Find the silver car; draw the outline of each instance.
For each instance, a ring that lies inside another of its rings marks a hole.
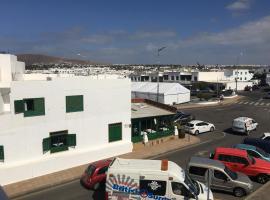
[[[227,168],[223,163],[219,161],[201,157],[192,157],[189,162],[187,167],[187,171],[191,178],[197,181],[206,183],[208,181],[208,177],[210,177],[210,189],[220,190],[224,191],[231,192],[237,197],[241,197],[251,193],[253,189],[253,185],[250,179],[245,174],[239,173],[234,172]]]

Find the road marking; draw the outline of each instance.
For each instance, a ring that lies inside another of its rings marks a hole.
[[[268,105],[269,107],[270,103],[267,103],[267,107]]]
[[[263,103],[260,104],[261,106],[265,104]]]
[[[249,104],[251,105],[255,103],[256,102],[250,102]]]
[[[248,104],[250,102],[244,102],[244,104]]]
[[[238,104],[242,104],[244,102],[241,101],[239,102],[238,103]]]
[[[259,104],[259,102],[257,102],[254,104],[255,106]]]

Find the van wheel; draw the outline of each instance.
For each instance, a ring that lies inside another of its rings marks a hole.
[[[210,132],[213,132],[214,131],[214,127],[211,127],[210,130]]]
[[[268,176],[264,174],[261,174],[257,176],[257,181],[262,184],[266,184],[264,183],[268,182],[269,178]]]
[[[194,134],[197,135],[199,134],[199,131],[197,129]]]
[[[234,194],[234,196],[238,197],[242,197],[246,195],[246,191],[242,188],[235,188],[233,192]]]
[[[94,190],[98,190],[100,185],[99,183],[96,183],[93,188]]]

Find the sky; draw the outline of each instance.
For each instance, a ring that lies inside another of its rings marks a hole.
[[[8,51],[13,54],[27,53],[48,55],[110,63],[119,64],[194,64],[198,63],[203,64],[270,64],[270,0],[264,0],[141,0],[30,0],[0,0],[0,51]],[[157,52],[160,47],[167,47],[158,54]]]

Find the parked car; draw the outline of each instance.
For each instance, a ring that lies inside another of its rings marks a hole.
[[[240,172],[252,177],[256,178],[257,182],[263,184],[269,181],[270,167],[270,162],[261,159],[255,158],[249,155],[248,154],[246,150],[242,150],[233,148],[229,148],[217,147],[213,156],[214,161],[215,160],[219,160],[224,163],[224,165],[228,167],[231,170],[236,172]]]
[[[233,147],[239,149],[246,150],[249,155],[256,158],[262,159],[268,161],[270,161],[270,154],[266,153],[265,151],[258,147],[246,144],[236,144],[238,145],[234,145]]]
[[[2,186],[0,184],[0,200],[9,200],[9,199]]]
[[[262,133],[264,134],[260,137],[261,139],[270,141],[270,133],[266,132],[268,133]]]
[[[110,164],[112,160],[102,160],[90,164],[86,169],[82,176],[81,177],[80,181],[83,186],[88,189],[90,189],[97,190],[101,185],[105,184],[106,180],[106,174],[108,167]]]
[[[246,117],[239,117],[235,119],[234,119],[232,123],[232,130],[235,132],[244,133],[248,135],[249,135],[250,132],[257,129],[258,124],[254,119]]]
[[[250,86],[245,86],[244,91],[252,91],[252,87]]]
[[[256,138],[246,137],[243,141],[242,143],[245,144],[252,145],[260,148],[266,152],[266,153],[270,153],[270,142],[269,140],[265,140],[260,138]]]
[[[181,123],[179,124],[184,125],[190,121],[195,119],[195,116],[191,115],[191,114],[179,111],[177,111],[177,112],[173,118],[173,121],[176,123]]]
[[[244,174],[237,172],[233,172],[220,161],[202,157],[192,157],[189,162],[187,166],[187,171],[192,179],[201,182],[205,183],[207,179],[205,176],[208,174],[207,170],[209,170],[210,175],[211,179],[210,184],[210,188],[213,189],[231,192],[237,197],[241,197],[246,195],[250,193],[253,189],[253,185],[249,177]]]
[[[197,135],[200,133],[207,132],[211,131],[211,132],[215,130],[215,126],[213,124],[206,122],[198,120],[194,120],[189,122],[184,126],[184,130],[187,132],[192,134]]]

